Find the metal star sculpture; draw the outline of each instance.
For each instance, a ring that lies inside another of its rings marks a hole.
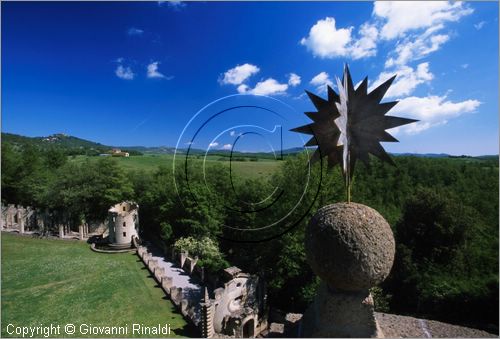
[[[355,90],[348,66],[345,65],[342,81],[337,77],[338,94],[328,85],[328,100],[307,91],[305,91],[318,111],[304,113],[314,122],[291,130],[293,131],[312,135],[312,138],[304,146],[318,146],[311,159],[312,163],[327,155],[330,168],[340,163],[346,187],[347,199],[350,203],[350,191],[352,178],[356,161],[359,159],[368,165],[370,160],[369,153],[384,161],[394,165],[392,159],[381,146],[380,142],[397,142],[399,141],[384,130],[419,121],[417,120],[391,116],[386,116],[387,112],[396,105],[397,101],[381,103],[383,97],[391,85],[396,75],[386,81],[368,94],[368,77],[364,79]]]

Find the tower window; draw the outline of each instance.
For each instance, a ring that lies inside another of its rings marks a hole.
[[[123,237],[126,237],[126,232],[123,232]]]
[[[124,205],[123,207],[123,211],[126,211],[126,207]]]
[[[123,222],[123,227],[126,227],[126,222]]]

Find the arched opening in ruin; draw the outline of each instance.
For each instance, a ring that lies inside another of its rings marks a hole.
[[[255,326],[254,319],[252,318],[248,319],[243,325],[243,337],[246,338],[253,338],[255,335],[254,330]]]

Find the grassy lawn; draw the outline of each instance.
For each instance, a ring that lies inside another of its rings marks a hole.
[[[281,162],[267,159],[259,159],[259,161],[232,161],[233,174],[243,178],[253,179],[262,178],[266,178],[272,175],[280,166]],[[137,170],[154,171],[161,165],[171,168],[172,167],[173,155],[156,155],[146,154],[141,156],[121,157],[113,158],[126,170]],[[229,166],[229,161],[220,161],[220,156],[207,156],[207,163],[208,165],[216,163]],[[77,156],[74,158],[70,158],[70,161],[81,163],[88,159],[91,161],[97,161],[100,157]],[[182,163],[186,159],[182,156],[175,160]],[[202,163],[202,155],[199,160],[201,166]]]
[[[75,324],[78,330],[80,324],[90,324],[98,326],[123,326],[128,324],[129,334],[123,337],[132,337],[131,330],[133,322],[150,326],[170,324],[171,336],[196,336],[197,332],[191,327],[175,309],[173,304],[168,300],[137,256],[131,253],[121,254],[102,254],[91,251],[88,244],[76,241],[51,240],[37,239],[10,234],[2,233],[1,245],[2,283],[1,287],[2,297],[1,301],[2,337],[9,337],[5,327],[10,323],[18,326],[61,325],[61,329],[67,323]],[[77,331],[73,337],[86,337]],[[161,335],[150,335],[150,337],[164,337]],[[86,335],[92,337],[100,335]]]

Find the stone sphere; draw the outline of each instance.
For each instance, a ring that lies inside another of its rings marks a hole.
[[[305,243],[307,260],[313,271],[331,288],[344,291],[360,291],[368,289],[383,281],[389,274],[393,264],[395,251],[395,243],[392,231],[386,220],[375,210],[367,206],[356,203],[337,203],[322,207],[311,220],[306,230]]]

